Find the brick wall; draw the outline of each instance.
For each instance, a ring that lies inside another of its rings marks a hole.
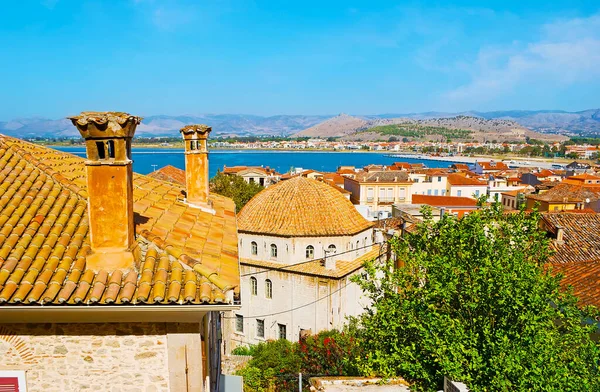
[[[96,391],[117,391],[121,392],[146,391],[169,391],[166,324],[162,323],[112,323],[110,324],[0,324],[0,370],[26,370],[28,392]]]

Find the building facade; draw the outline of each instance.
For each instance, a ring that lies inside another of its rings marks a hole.
[[[195,167],[184,188],[134,173],[131,157],[131,140],[141,118],[124,113],[85,112],[70,119],[86,141],[86,159],[0,135],[0,174],[2,178],[0,212],[0,376],[23,391],[35,392],[96,390],[133,391],[203,391],[218,384],[220,366],[218,337],[220,312],[240,308],[234,302],[239,296],[239,270],[235,210],[232,200],[208,192],[208,166],[206,142],[210,127],[189,125],[182,130],[186,145],[186,166]]]
[[[351,276],[360,272],[364,261],[379,257],[381,248],[374,244],[372,224],[362,218],[351,203],[337,189],[326,183],[299,176],[281,182],[259,193],[238,214],[239,247],[241,266],[241,284],[242,308],[237,312],[231,312],[227,328],[229,339],[227,351],[241,345],[255,344],[268,339],[285,338],[295,342],[302,333],[316,333],[325,329],[339,328],[345,323],[346,317],[361,313],[366,303],[358,286],[350,281]]]

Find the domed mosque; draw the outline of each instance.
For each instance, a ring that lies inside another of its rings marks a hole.
[[[373,224],[362,217],[350,201],[335,187],[323,182],[298,176],[266,188],[249,201],[238,214],[239,250],[242,280],[241,284],[242,308],[231,317],[232,343],[227,347],[228,351],[239,345],[255,344],[265,340],[284,338],[296,342],[303,333],[316,333],[322,330],[342,327],[347,316],[361,314],[366,302],[359,287],[350,281],[350,277],[361,272],[364,261],[379,257],[381,252],[380,245],[374,243]]]

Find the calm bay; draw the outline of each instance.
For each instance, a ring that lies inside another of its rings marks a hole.
[[[449,161],[435,161],[418,159],[398,158],[389,156],[390,152],[342,152],[320,151],[276,151],[254,150],[212,150],[209,154],[209,176],[214,176],[218,170],[222,170],[224,166],[268,166],[282,173],[288,172],[291,168],[300,168],[331,172],[336,170],[338,166],[348,165],[362,168],[367,165],[372,164],[390,165],[394,162],[422,163],[431,168],[441,167],[445,168],[453,163]],[[148,174],[154,170],[169,165],[184,169],[185,167],[183,149],[142,148],[134,147],[132,153],[132,157],[134,161],[134,171],[141,174]],[[85,157],[85,149],[80,146],[73,147],[53,146],[51,148]]]

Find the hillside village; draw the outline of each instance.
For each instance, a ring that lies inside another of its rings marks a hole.
[[[305,169],[283,174],[265,167],[225,166],[222,175],[243,177],[244,181],[265,187],[238,212],[230,199],[210,192],[208,173],[209,125],[188,125],[179,130],[185,145],[185,171],[169,165],[146,176],[135,174],[130,145],[140,118],[125,113],[85,112],[70,119],[86,143],[86,159],[5,136],[0,137],[1,210],[0,215],[0,366],[19,370],[1,379],[35,391],[45,389],[50,381],[60,390],[81,389],[93,384],[102,389],[133,390],[133,385],[155,390],[213,390],[221,375],[237,375],[249,358],[235,354],[267,341],[285,341],[300,344],[323,332],[344,329],[350,317],[360,317],[372,303],[356,279],[365,274],[365,262],[385,263],[394,258],[388,241],[414,231],[428,210],[436,222],[449,215],[462,219],[496,201],[508,212],[539,210],[542,214],[541,224],[555,251],[549,263],[565,276],[563,285],[572,287],[581,304],[600,307],[600,281],[594,278],[600,271],[600,166],[574,161],[560,169],[514,168],[501,161],[485,160],[435,169],[399,161],[390,165],[340,166],[335,173]]]

